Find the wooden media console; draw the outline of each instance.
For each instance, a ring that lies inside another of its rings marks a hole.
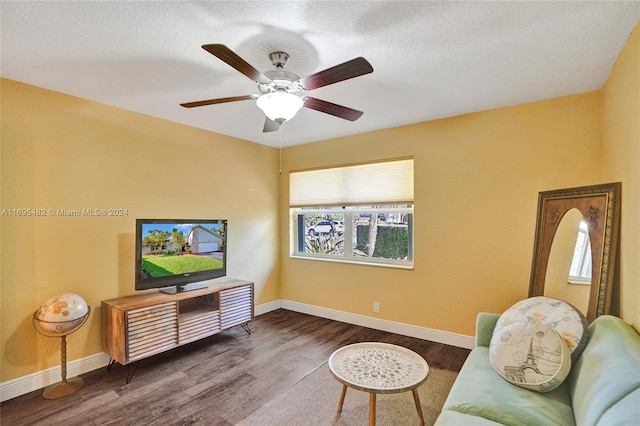
[[[125,366],[127,384],[131,379],[128,367],[131,363],[215,334],[240,324],[247,333],[251,333],[248,324],[254,317],[254,283],[247,281],[229,278],[215,280],[205,288],[172,294],[155,291],[101,301],[102,321],[102,336],[103,348],[111,358],[109,368],[116,362]]]

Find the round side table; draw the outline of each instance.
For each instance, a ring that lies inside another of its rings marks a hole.
[[[369,414],[369,425],[375,425],[376,411],[376,394],[397,393],[411,390],[421,425],[425,425],[417,388],[426,381],[429,370],[427,362],[418,354],[404,347],[385,343],[369,342],[349,345],[336,350],[330,357],[328,363],[331,375],[343,385],[337,412],[341,412],[346,393],[347,387],[370,393]]]

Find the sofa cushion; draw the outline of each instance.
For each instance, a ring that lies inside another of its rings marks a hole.
[[[444,404],[443,411],[454,411],[472,416],[477,416],[499,423],[511,425],[574,425],[570,393],[565,382],[555,389],[545,393],[541,393],[515,386],[502,379],[489,363],[489,347],[481,346],[472,350],[461,370]]]
[[[638,424],[640,417],[640,335],[629,325],[619,318],[607,315],[603,315],[595,319],[590,326],[590,341],[582,354],[576,361],[566,382],[570,385],[575,417],[578,424],[591,425],[611,425]]]
[[[640,418],[640,387],[610,407],[603,413],[599,420],[598,425],[609,426],[637,426]]]
[[[537,324],[529,322],[518,322],[503,327],[494,334],[491,340],[489,356],[491,364],[494,368],[504,379],[513,384],[524,388],[541,392],[547,392],[559,386],[565,379],[569,373],[571,366],[570,350],[564,340],[556,330],[543,324]]]
[[[508,325],[522,321],[526,321],[553,327],[563,337],[571,352],[572,359],[575,360],[583,350],[589,338],[588,322],[583,314],[571,304],[561,300],[544,296],[538,296],[522,300],[514,304],[501,315],[496,324],[494,332]]]
[[[453,411],[442,411],[433,426],[443,426],[447,425],[464,426],[491,426],[502,425],[502,423],[495,422],[482,417],[475,416]]]

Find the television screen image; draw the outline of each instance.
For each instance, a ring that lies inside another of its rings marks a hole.
[[[136,290],[144,290],[154,288],[176,287],[161,290],[168,292],[186,291],[204,287],[204,285],[188,284],[224,276],[226,275],[226,254],[227,220],[196,220],[136,219]]]

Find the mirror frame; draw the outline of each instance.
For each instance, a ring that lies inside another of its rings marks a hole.
[[[529,291],[529,297],[544,295],[544,289],[549,256],[554,236],[561,220],[568,211],[574,208],[579,210],[587,223],[591,246],[592,264],[592,277],[588,308],[585,316],[590,323],[598,316],[609,313],[611,298],[611,291],[615,266],[620,224],[620,204],[621,182],[610,183],[557,190],[543,191],[539,193],[533,258]]]

